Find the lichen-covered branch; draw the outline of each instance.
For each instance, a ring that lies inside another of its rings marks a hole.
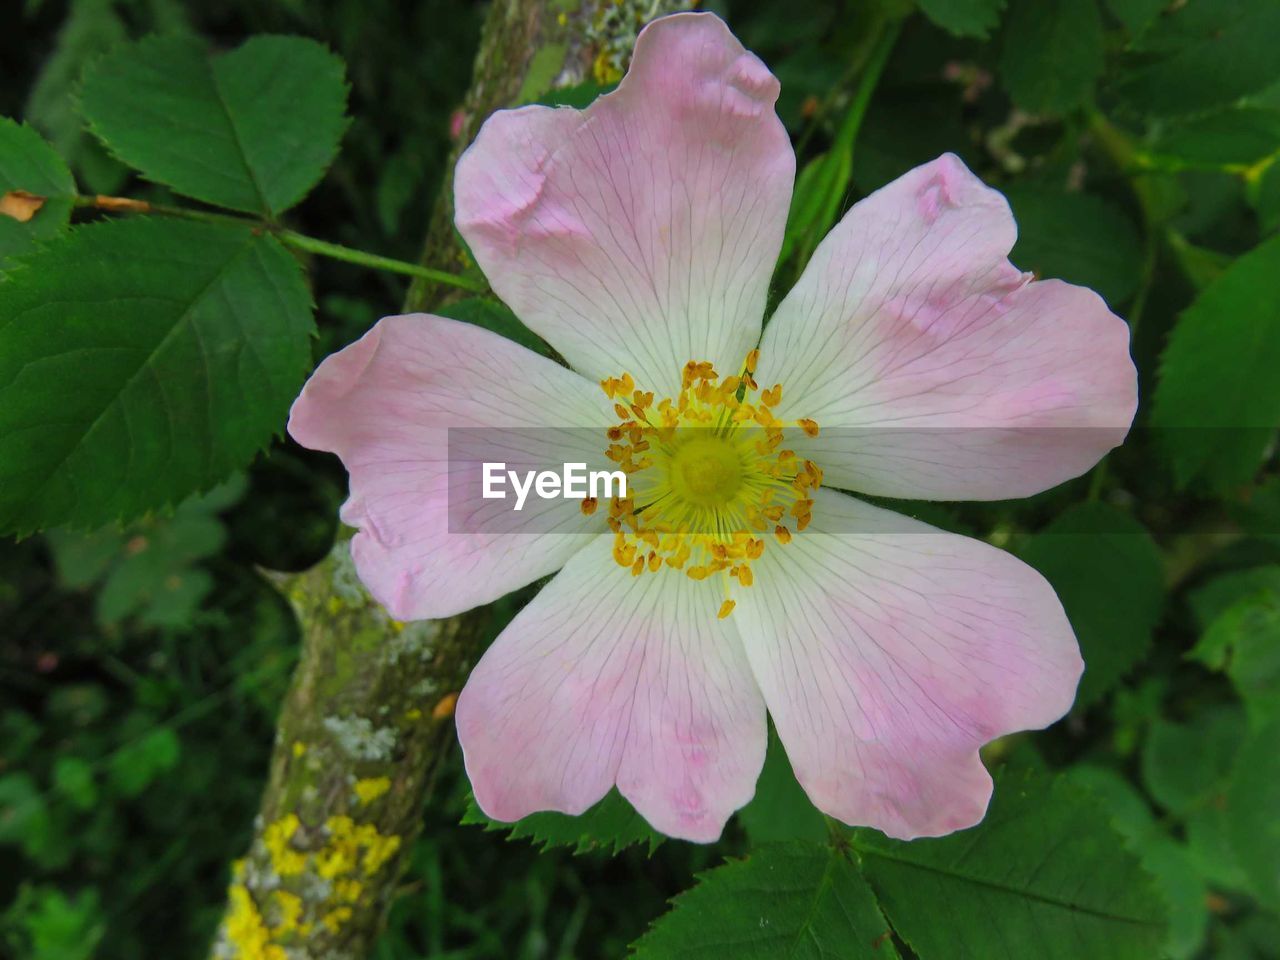
[[[299,663],[279,719],[269,776],[250,849],[234,866],[226,910],[212,953],[218,960],[362,960],[370,955],[420,825],[422,805],[440,760],[453,741],[452,706],[477,655],[485,611],[440,621],[398,624],[370,599],[354,575],[345,542],[339,542],[326,560],[308,572],[280,580],[300,620],[302,643]],[[492,110],[536,100],[552,90],[591,80],[605,84],[620,77],[641,24],[681,4],[619,0],[495,0],[485,25],[452,163]],[[453,226],[451,179],[446,179],[431,218],[421,262],[452,272],[470,266]],[[419,281],[410,289],[405,310],[431,310],[458,296],[457,290]]]

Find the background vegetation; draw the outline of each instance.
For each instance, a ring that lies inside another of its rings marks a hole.
[[[872,832],[833,831],[806,803],[778,750],[772,749],[758,796],[712,848],[655,841],[616,797],[584,822],[538,817],[509,833],[471,811],[457,753],[444,764],[376,958],[616,958],[666,914],[638,948],[641,957],[722,956],[732,938],[768,915],[794,952],[766,943],[759,956],[1153,957],[1271,960],[1280,956],[1280,497],[1275,445],[1280,389],[1280,5],[1268,0],[935,0],[894,2],[733,0],[711,5],[783,81],[780,110],[798,148],[802,168],[776,291],[786,291],[816,243],[850,202],[947,149],[1009,196],[1020,226],[1015,264],[1096,288],[1132,326],[1143,401],[1132,439],[1088,476],[1027,501],[981,505],[906,504],[913,514],[1009,548],[1043,571],[1061,593],[1089,665],[1075,710],[1051,730],[993,744],[987,761],[1003,770],[989,823],[953,841],[895,846]],[[36,960],[205,957],[223,912],[231,861],[246,851],[299,635],[293,612],[265,571],[303,570],[329,553],[346,480],[337,462],[271,437],[309,366],[401,306],[406,279],[352,263],[317,260],[279,306],[307,341],[313,298],[318,336],[296,356],[284,348],[254,417],[209,440],[206,462],[164,474],[184,489],[136,488],[129,503],[59,494],[73,479],[57,475],[24,489],[45,448],[21,439],[48,407],[80,396],[73,379],[54,379],[48,397],[14,387],[28,359],[59,350],[17,322],[72,285],[85,298],[105,284],[78,260],[104,215],[72,197],[102,193],[182,205],[130,139],[147,122],[128,72],[157,52],[121,45],[157,33],[195,50],[231,51],[259,33],[312,37],[343,61],[289,48],[310,89],[338,88],[304,119],[342,139],[337,157],[313,157],[318,186],[286,176],[246,202],[301,233],[413,262],[451,145],[451,117],[468,85],[484,8],[445,0],[225,0],[26,0],[0,29],[0,114],[28,124],[0,120],[0,192],[32,188],[50,205],[26,224],[0,216],[0,514],[0,580],[0,956]],[[167,219],[123,219],[114,243],[172,242]],[[103,442],[76,476],[111,475],[124,451]],[[247,203],[214,183],[176,191],[234,211]],[[202,257],[228,226],[181,222]],[[517,330],[492,303],[467,318]],[[612,79],[607,71],[569,96],[587,101]],[[157,73],[145,88],[181,87],[182,75]],[[499,603],[491,634],[528,594]],[[345,74],[349,129],[339,109]],[[668,915],[667,899],[694,886]]]

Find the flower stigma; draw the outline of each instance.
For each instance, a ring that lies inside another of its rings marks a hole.
[[[615,536],[613,559],[636,576],[670,567],[697,581],[721,575],[725,595],[717,616],[723,620],[736,606],[731,594],[733,586],[748,587],[755,581],[750,564],[762,556],[770,535],[777,544],[788,544],[794,531],[803,531],[811,521],[812,493],[822,482],[822,471],[813,461],[799,458],[793,450],[784,448],[784,427],[795,426],[811,437],[817,437],[820,426],[812,419],[782,422],[772,412],[782,399],[782,384],[761,390],[754,377],[759,351],[751,350],[737,375],[721,378],[711,362],[690,360],[683,368],[679,395],[655,402],[653,393],[638,389],[630,373],[600,381],[620,421],[606,431],[610,442],[605,454],[628,476],[627,497],[612,497],[607,521]]]

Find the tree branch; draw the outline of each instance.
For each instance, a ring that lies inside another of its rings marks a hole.
[[[361,960],[371,954],[420,826],[424,802],[439,764],[454,740],[451,711],[476,655],[485,611],[445,620],[403,624],[391,620],[358,583],[344,542],[340,541],[326,560],[304,574],[278,578],[301,623],[302,652],[278,724],[269,777],[249,852],[234,867],[226,911],[212,953],[222,960]],[[449,171],[492,110],[536,100],[552,90],[592,80],[605,84],[619,78],[642,23],[682,5],[671,0],[582,0],[572,11],[556,0],[495,0],[486,21]],[[421,259],[422,265],[455,272],[472,266],[453,226],[451,171],[435,204]],[[463,294],[425,278],[416,279],[406,299],[405,311],[431,310]]]

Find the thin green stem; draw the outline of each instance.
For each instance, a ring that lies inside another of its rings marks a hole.
[[[842,122],[836,138],[836,149],[852,150],[857,134],[864,119],[873,94],[897,40],[902,27],[902,20],[896,19],[884,24],[868,56],[852,100]]]
[[[231,224],[242,226],[259,226],[261,222],[251,217],[225,214],[189,208],[158,204],[136,199],[101,195],[76,195],[73,199],[74,206],[111,213],[125,213],[154,214],[210,223]]]
[[[475,293],[483,293],[486,288],[483,283],[469,278],[358,250],[314,238],[286,229],[280,229],[273,232],[282,243],[310,253],[375,269],[412,276],[455,287]]]
[[[486,288],[483,282],[392,258],[370,253],[321,240],[250,217],[224,214],[121,197],[78,195],[73,199],[76,207],[114,213],[154,214],[211,223],[253,227],[272,233],[285,245],[314,254],[379,270],[411,276],[477,293],[483,293]]]

